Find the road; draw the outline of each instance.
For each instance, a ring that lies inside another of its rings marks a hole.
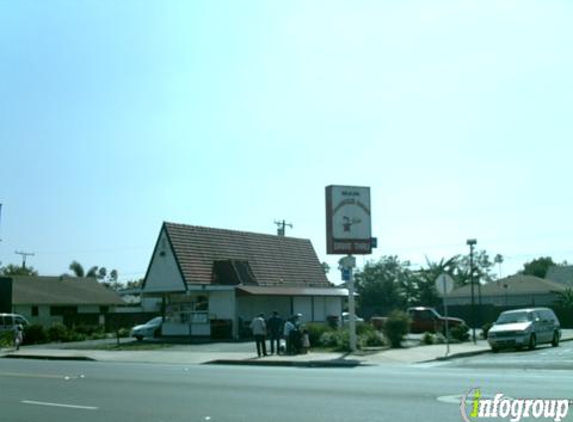
[[[324,368],[320,369],[197,365],[165,365],[62,361],[13,360],[3,359],[0,363],[0,403],[3,421],[18,422],[103,421],[107,422],[230,421],[298,421],[302,422],[405,421],[461,421],[459,405],[461,395],[473,387],[481,387],[484,395],[500,392],[515,397],[573,398],[573,377],[569,371],[551,370],[524,371],[519,369],[505,371],[428,365],[364,367],[349,369]],[[573,410],[567,420],[572,421]]]
[[[498,353],[490,353],[463,359],[457,359],[450,361],[443,365],[461,368],[473,368],[478,369],[489,368],[504,371],[509,369],[514,370],[524,370],[526,371],[540,369],[567,370],[573,370],[573,341],[562,342],[559,347],[554,348],[549,345],[538,346],[536,349],[531,351],[526,349],[519,351],[512,350],[502,351]]]

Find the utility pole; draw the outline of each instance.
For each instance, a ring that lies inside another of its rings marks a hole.
[[[275,219],[274,224],[278,225],[277,226],[277,235],[280,236],[285,236],[285,230],[286,226],[290,227],[292,230],[293,226],[291,223],[286,223],[286,221],[284,220],[280,221],[276,221]]]
[[[23,260],[22,263],[22,269],[26,269],[26,258],[29,256],[33,256],[36,254],[34,253],[25,252],[19,251],[15,251],[15,254],[21,255]]]
[[[477,239],[468,239],[466,243],[470,246],[470,273],[471,295],[471,309],[472,331],[472,335],[474,344],[476,344],[476,335],[475,328],[476,322],[475,305],[474,282],[474,273],[473,256],[474,248],[477,243]]]

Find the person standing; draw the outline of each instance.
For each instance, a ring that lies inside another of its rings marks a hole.
[[[266,349],[266,325],[263,312],[256,317],[252,321],[250,327],[254,336],[256,344],[257,353],[259,357],[263,356],[267,356]]]
[[[23,339],[23,328],[21,324],[17,324],[14,328],[14,346],[16,350],[19,350],[21,343],[22,345]]]
[[[275,353],[275,343],[276,347],[277,354],[280,354],[280,340],[282,335],[283,321],[279,315],[277,311],[273,311],[272,315],[269,319],[267,323],[270,339],[270,353],[273,354]]]
[[[286,343],[286,354],[291,355],[289,354],[293,354],[293,347],[291,339],[291,332],[296,329],[296,328],[293,322],[293,318],[291,317],[285,322],[283,330],[283,335],[285,339]]]

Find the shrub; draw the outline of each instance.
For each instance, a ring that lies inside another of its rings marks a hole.
[[[385,345],[385,341],[379,332],[374,329],[365,333],[359,337],[359,342],[361,347],[380,347]]]
[[[451,328],[450,331],[450,336],[454,339],[459,341],[462,342],[469,340],[469,329],[466,325],[462,325],[460,326],[456,326]]]
[[[421,340],[421,344],[428,345],[433,345],[435,342],[435,337],[433,334],[429,332],[425,332]]]
[[[129,337],[130,331],[130,329],[128,328],[121,328],[117,330],[116,335],[121,338],[125,338]]]
[[[24,344],[35,344],[46,343],[49,339],[48,334],[42,325],[38,324],[32,324],[24,327]]]
[[[55,324],[54,324],[48,328],[48,336],[50,341],[55,342],[63,342],[67,341],[68,337],[68,330],[66,326],[62,324],[58,323],[57,323]]]
[[[387,338],[389,342],[391,347],[396,348],[401,347],[401,343],[404,336],[408,333],[410,325],[410,319],[408,315],[403,311],[395,310],[389,316],[384,325],[384,333]]]
[[[325,333],[335,331],[329,326],[324,324],[316,323],[307,323],[304,327],[307,331],[309,335],[309,339],[311,347],[313,346],[320,345],[320,340],[321,336]]]
[[[13,345],[13,334],[10,332],[5,332],[0,334],[0,348],[5,348],[14,346]]]

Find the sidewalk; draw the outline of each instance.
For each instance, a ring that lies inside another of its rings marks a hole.
[[[450,353],[446,356],[446,344],[366,351],[361,351],[354,354],[345,354],[329,352],[315,352],[294,356],[273,355],[261,358],[255,357],[254,344],[248,343],[215,343],[205,346],[189,344],[162,349],[145,351],[123,351],[63,349],[59,344],[56,349],[47,345],[22,347],[18,352],[11,349],[0,349],[0,358],[25,358],[59,360],[83,360],[90,361],[176,364],[217,364],[316,367],[354,367],[360,365],[396,365],[411,364],[469,356],[489,352],[490,348],[486,340],[478,340],[475,345],[471,342],[450,345]],[[563,330],[562,341],[573,341],[573,330]]]

